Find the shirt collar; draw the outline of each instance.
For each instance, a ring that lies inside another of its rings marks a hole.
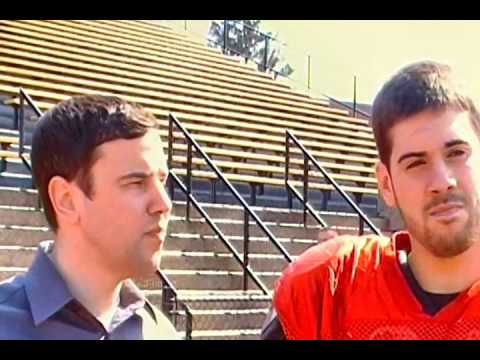
[[[65,281],[47,254],[52,251],[54,245],[54,241],[44,241],[39,244],[39,248],[36,257],[25,278],[25,288],[35,326],[37,326],[59,311],[74,299]],[[128,308],[131,312],[135,312],[145,307],[156,323],[159,323],[152,305],[146,298],[138,287],[134,284],[132,280],[126,280],[122,287],[120,295],[120,306],[123,308]]]
[[[129,279],[124,282],[121,292],[120,297],[120,304],[123,309],[127,307],[134,312],[143,308],[146,308],[156,323],[158,323],[157,317],[153,308],[153,306],[140,289],[135,285],[133,281]]]
[[[394,247],[394,251],[396,252],[400,251],[404,251],[408,254],[411,250],[411,237],[408,231],[401,231],[394,233],[392,237],[393,239],[392,243]]]
[[[61,309],[73,299],[73,297],[64,280],[47,254],[50,253],[53,247],[53,241],[44,241],[39,244],[39,248],[35,259],[25,278],[25,288],[35,326],[39,325]]]

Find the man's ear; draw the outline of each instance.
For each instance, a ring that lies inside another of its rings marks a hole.
[[[378,188],[385,202],[388,206],[392,208],[396,208],[397,206],[392,183],[390,175],[386,165],[379,161],[375,166]]]
[[[73,184],[69,182],[60,176],[55,176],[50,179],[48,186],[48,194],[56,215],[58,224],[60,224],[60,220],[72,224],[78,221],[79,217],[78,211],[74,199],[74,193]]]

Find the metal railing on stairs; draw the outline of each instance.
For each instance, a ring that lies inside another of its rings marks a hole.
[[[192,340],[193,321],[193,317],[192,312],[189,306],[185,303],[179,300],[178,292],[173,284],[164,273],[157,269],[157,274],[162,281],[162,309],[163,313],[167,315],[170,319],[175,327],[177,326],[179,316],[186,316],[185,329],[185,340]]]
[[[28,94],[20,87],[19,94],[19,103],[18,114],[16,114],[16,118],[18,118],[19,141],[18,154],[19,157],[30,172],[32,172],[31,164],[29,160],[25,158],[24,154],[25,142],[25,102],[32,108],[36,116],[40,117],[43,114]]]
[[[364,118],[369,120],[371,116],[368,113],[364,112],[357,107],[356,101],[354,101],[353,105],[349,105],[348,103],[341,101],[333,97],[323,93],[321,95],[325,97],[330,101],[344,108],[351,112],[351,116],[356,118],[358,113],[359,114]]]
[[[188,305],[178,299],[178,293],[171,281],[168,278],[161,270],[157,270],[156,274],[160,279],[162,283],[162,310],[171,321],[176,326],[178,322],[178,316],[186,316],[185,329],[185,338],[189,341],[192,337],[192,333],[193,317],[192,312]],[[36,116],[40,117],[43,115],[41,111],[25,90],[21,89],[19,91],[19,107],[18,111],[19,129],[19,156],[27,168],[32,173],[31,163],[24,157],[25,137],[25,131],[24,127],[25,119],[25,112],[24,110],[25,102],[32,108]],[[41,207],[40,198],[38,195],[38,200],[39,208]]]
[[[293,260],[287,251],[279,242],[271,232],[224,175],[200,146],[188,131],[176,118],[172,113],[169,117],[168,167],[173,170],[173,144],[174,136],[173,129],[174,125],[178,128],[184,136],[187,143],[187,156],[186,185],[182,183],[179,177],[171,170],[170,171],[171,180],[169,180],[170,194],[173,199],[174,189],[172,179],[176,183],[186,196],[186,219],[190,222],[190,208],[192,203],[197,210],[231,253],[237,262],[242,266],[243,272],[243,290],[247,290],[249,277],[261,289],[264,294],[268,294],[268,289],[251,268],[249,264],[249,231],[250,219],[251,217],[254,221],[275,247],[284,257],[289,263]],[[229,191],[243,207],[244,213],[244,235],[243,258],[234,247],[192,194],[192,147],[198,152],[212,170],[225,185]]]
[[[359,233],[361,236],[364,232],[364,224],[366,223],[371,230],[377,235],[381,235],[380,231],[368,217],[319,163],[288,128],[286,131],[286,140],[285,144],[286,148],[285,182],[288,198],[288,205],[290,209],[293,207],[293,202],[292,193],[303,205],[304,217],[303,217],[305,227],[307,224],[307,212],[311,214],[318,223],[324,227],[328,227],[326,223],[317,213],[308,201],[309,185],[309,178],[310,162],[320,171],[325,178],[340,194],[343,198],[350,206],[359,217]],[[289,178],[290,160],[290,144],[291,140],[300,149],[303,154],[304,159],[303,166],[304,171],[303,180],[303,197],[298,191],[290,182]],[[324,193],[324,202],[326,198]]]

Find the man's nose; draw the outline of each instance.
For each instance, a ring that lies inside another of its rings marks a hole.
[[[436,165],[433,169],[429,185],[429,192],[437,194],[450,191],[457,187],[457,180],[454,173],[450,167],[443,162]]]
[[[153,187],[152,194],[152,198],[150,203],[149,212],[152,213],[160,213],[171,212],[173,206],[165,185],[161,181],[157,180]]]

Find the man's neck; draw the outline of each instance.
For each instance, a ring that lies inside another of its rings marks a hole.
[[[87,259],[78,257],[78,248],[71,251],[67,248],[60,246],[56,244],[53,249],[50,258],[53,262],[65,281],[74,298],[80,303],[107,328],[117,307],[119,302],[120,292],[123,281],[109,274],[109,272],[99,266],[100,262],[91,257]]]
[[[465,252],[457,256],[449,258],[443,258],[437,257],[432,254],[417,242],[412,241],[412,249],[408,256],[408,260],[411,270],[421,287],[428,292],[438,294],[445,294],[462,292],[467,289],[474,283],[480,279],[480,243],[476,242]]]

